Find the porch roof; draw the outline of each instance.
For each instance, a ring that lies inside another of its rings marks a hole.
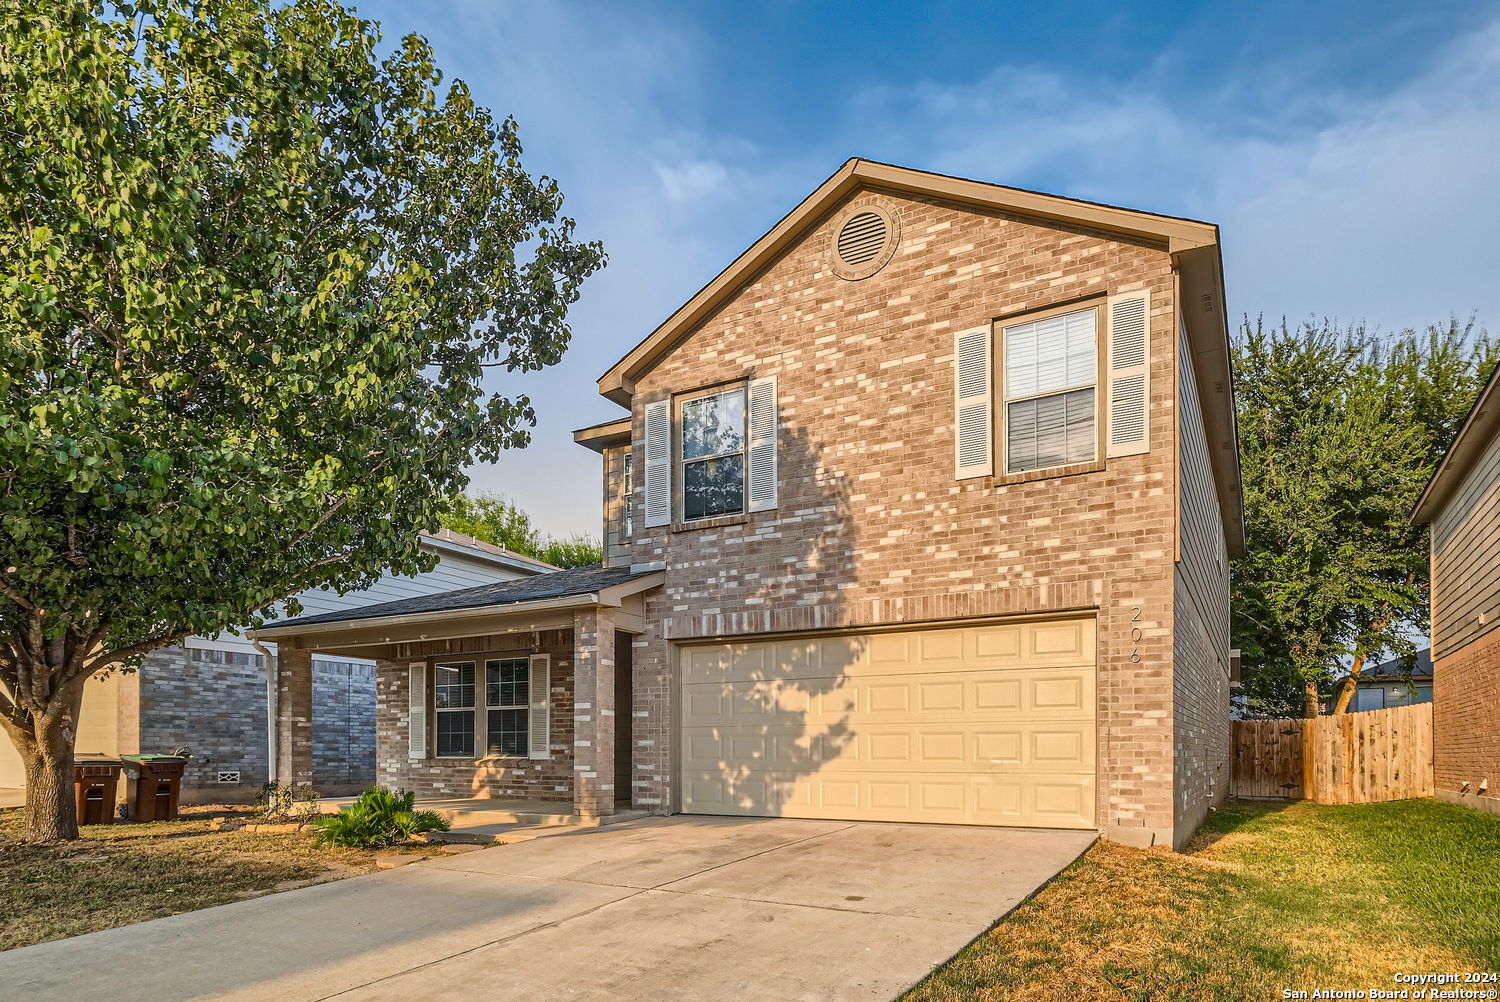
[[[323,634],[343,628],[352,629],[419,622],[428,623],[457,617],[466,619],[479,615],[529,612],[593,605],[618,605],[622,599],[658,585],[663,577],[662,571],[591,565],[474,587],[419,596],[318,615],[300,617],[271,624],[251,634],[261,640],[289,640],[305,634]]]

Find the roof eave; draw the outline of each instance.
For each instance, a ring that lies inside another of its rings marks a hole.
[[[1409,521],[1414,524],[1427,524],[1435,520],[1442,509],[1494,436],[1500,433],[1500,364],[1497,364],[1414,507]]]
[[[470,547],[458,542],[424,534],[422,538],[422,544],[439,551],[446,552],[469,559],[501,565],[514,570],[532,575],[548,573],[561,569],[544,562],[495,553]]]
[[[623,598],[657,586],[664,581],[665,573],[659,572],[591,592],[511,603],[489,604],[453,609],[443,609],[376,617],[359,617],[301,625],[294,620],[256,630],[246,631],[246,635],[256,640],[278,642],[296,638],[326,635],[332,633],[458,620],[476,619],[598,606],[617,607]]]
[[[1172,255],[1179,277],[1180,298],[1179,309],[1188,337],[1194,374],[1229,557],[1233,560],[1244,556],[1246,548],[1241,477],[1231,355],[1220,248],[1216,243]]]
[[[631,430],[630,417],[626,415],[611,421],[575,430],[573,436],[575,442],[591,450],[602,454],[606,449],[629,444]]]

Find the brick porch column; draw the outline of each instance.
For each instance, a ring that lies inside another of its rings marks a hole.
[[[615,684],[614,617],[610,610],[597,608],[574,611],[574,667],[575,679],[574,726],[575,809],[578,814],[591,817],[611,815],[615,808],[614,745],[615,731]]]
[[[283,644],[279,646],[277,657],[277,782],[294,786],[313,785],[312,702],[312,651],[289,647]]]

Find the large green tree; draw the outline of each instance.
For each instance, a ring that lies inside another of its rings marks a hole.
[[[31,833],[42,840],[77,837],[71,790],[73,738],[86,678],[188,636],[259,624],[260,611],[307,588],[359,589],[384,573],[426,570],[417,532],[435,527],[446,498],[465,487],[464,465],[525,443],[533,413],[525,396],[488,387],[493,369],[519,373],[556,363],[570,338],[565,313],[604,256],[597,244],[576,240],[556,184],[523,169],[516,125],[476,106],[461,81],[444,85],[427,42],[412,36],[383,48],[378,28],[330,0],[144,0],[138,3],[40,0],[0,15],[0,522],[0,721],[26,760]]]
[[[1413,652],[1413,637],[1427,632],[1428,566],[1426,530],[1408,523],[1413,506],[1499,355],[1496,344],[1473,326],[1456,323],[1382,336],[1361,326],[1341,329],[1324,322],[1271,327],[1247,322],[1234,348],[1248,555],[1233,567],[1233,642],[1244,651],[1249,708],[1265,715],[1316,715],[1323,700],[1333,700],[1335,713],[1347,710],[1360,672],[1371,657]]]

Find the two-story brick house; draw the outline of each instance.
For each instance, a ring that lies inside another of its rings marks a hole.
[[[1243,545],[1237,457],[1217,227],[852,159],[602,377],[599,390],[629,414],[574,435],[603,456],[606,566],[291,622],[277,627],[285,671],[299,649],[379,658],[383,781],[431,794],[573,798],[580,813],[609,814],[618,800],[661,812],[1094,828],[1119,841],[1181,845],[1228,789],[1228,559]]]

